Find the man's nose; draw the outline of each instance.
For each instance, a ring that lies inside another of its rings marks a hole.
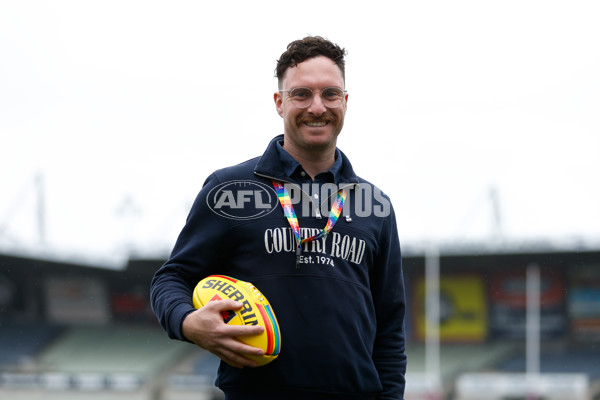
[[[317,92],[313,96],[312,102],[308,109],[308,110],[311,114],[318,115],[322,115],[327,109],[324,105],[321,96],[321,94]]]

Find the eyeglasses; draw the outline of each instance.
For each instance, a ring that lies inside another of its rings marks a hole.
[[[280,90],[280,92],[288,92],[288,95],[294,105],[299,108],[308,108],[312,103],[315,95],[311,89],[303,87],[299,87],[288,90]],[[347,91],[337,87],[329,87],[321,90],[321,101],[326,108],[335,108],[341,105]]]

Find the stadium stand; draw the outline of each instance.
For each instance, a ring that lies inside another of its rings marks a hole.
[[[540,357],[540,373],[585,373],[591,381],[600,379],[600,348],[585,349],[561,348],[553,350],[547,350],[542,353]],[[524,354],[520,353],[501,361],[496,365],[496,369],[503,372],[523,372],[526,368],[526,360]]]
[[[437,388],[434,383],[430,381],[431,377],[427,374],[426,353],[425,345],[420,343],[411,343],[407,348],[408,365],[407,370],[406,398],[416,400],[438,399],[442,394],[448,398],[453,390],[453,383],[456,378],[466,371],[479,371],[493,369],[495,365],[509,355],[515,353],[519,347],[513,343],[486,343],[475,346],[467,344],[441,344],[440,351],[439,367],[441,374],[441,387]]]
[[[163,400],[198,400],[198,396],[202,395],[208,400],[218,400],[224,397],[222,392],[214,386],[214,384],[220,360],[214,355],[200,349],[193,352],[185,359],[180,361],[169,375],[167,384],[162,389],[161,394]]]
[[[158,328],[140,327],[131,326],[101,327],[71,327],[39,356],[38,365],[41,370],[57,372],[90,372],[101,373],[124,372],[135,374],[146,377],[155,373],[181,356],[190,347],[186,343],[171,341],[166,336],[163,331]]]
[[[62,327],[40,323],[13,323],[9,324],[0,322],[0,370],[10,371],[10,370],[26,368],[26,365],[31,364],[39,352],[51,343],[54,339],[58,337],[62,331]]]
[[[459,374],[465,371],[480,371],[485,369],[489,369],[509,355],[515,353],[518,348],[516,344],[510,343],[491,343],[476,346],[470,345],[460,345],[456,344],[440,346],[440,369],[443,375],[443,380],[450,381]],[[407,350],[407,356],[410,361],[408,364],[408,373],[424,373],[426,369],[425,360],[425,346],[421,344],[411,344]]]
[[[2,350],[11,348],[19,351],[2,351],[4,362],[3,372],[0,376],[0,398],[9,398],[38,399],[41,393],[48,392],[43,398],[47,400],[53,398],[59,399],[81,398],[94,398],[102,393],[105,399],[152,399],[160,388],[160,374],[181,359],[190,348],[189,344],[170,340],[159,327],[139,326],[86,326],[58,328],[37,324],[10,327],[1,331]],[[24,358],[29,360],[26,364],[13,362]],[[15,343],[9,347],[6,343]],[[26,341],[29,345],[21,346]]]
[[[159,326],[149,306],[149,286],[152,276],[163,260],[130,260],[122,269],[74,264],[60,260],[39,259],[0,254],[0,279],[5,290],[0,298],[0,399],[21,400],[222,400],[222,393],[213,387],[219,360],[213,355],[190,344],[168,339],[166,333]],[[426,262],[421,254],[405,252],[404,261],[408,298],[407,333],[407,400],[484,400],[508,399],[503,395],[493,397],[488,385],[495,384],[513,386],[519,383],[525,367],[523,311],[518,308],[523,301],[510,297],[515,281],[522,286],[522,280],[504,280],[512,285],[493,285],[503,279],[502,271],[522,271],[533,262],[539,264],[551,283],[562,283],[550,298],[557,306],[540,314],[560,323],[557,335],[541,335],[541,372],[549,379],[554,379],[555,374],[570,374],[583,383],[573,388],[588,388],[589,394],[576,400],[600,400],[600,295],[600,251],[576,251],[567,252],[443,253],[440,263],[440,281],[449,297],[444,311],[461,311],[447,314],[445,321],[464,333],[473,327],[485,328],[476,338],[441,336],[440,351],[441,390],[433,388],[427,369],[423,334],[417,329],[423,322],[423,302],[418,295]],[[504,324],[513,328],[509,336],[491,328],[501,306],[514,323]],[[478,386],[475,397],[459,397],[456,381],[466,383],[463,388]],[[473,280],[461,277],[478,277],[477,286],[472,286]],[[483,305],[474,310],[472,304]]]

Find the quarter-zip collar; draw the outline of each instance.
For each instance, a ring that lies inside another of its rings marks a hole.
[[[284,137],[282,134],[274,138],[269,144],[266,150],[259,160],[254,170],[255,174],[264,177],[290,183],[295,182],[294,176],[302,170],[302,166],[290,155],[282,148]],[[357,177],[349,160],[342,151],[336,148],[336,160],[332,168],[328,171],[333,177],[333,183],[342,186],[348,185],[352,186],[360,182]]]

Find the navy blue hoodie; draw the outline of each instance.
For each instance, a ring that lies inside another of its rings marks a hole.
[[[212,274],[224,274],[253,283],[269,300],[278,319],[281,333],[281,352],[275,361],[263,367],[236,369],[222,362],[215,383],[233,399],[272,398],[320,398],[403,399],[406,366],[404,325],[405,302],[400,249],[394,212],[388,197],[371,184],[356,176],[349,161],[341,151],[336,150],[336,161],[330,170],[316,176],[314,183],[298,163],[282,149],[283,135],[271,141],[263,156],[215,172],[207,179],[196,200],[169,259],[157,272],[152,280],[151,297],[153,310],[171,338],[186,340],[182,333],[182,320],[193,310],[192,291],[200,279]],[[296,257],[294,235],[278,201],[272,180],[284,182],[289,189],[303,237],[314,234],[324,227],[338,188],[348,188],[348,196],[342,213],[331,233],[322,239],[304,244],[301,258]]]

